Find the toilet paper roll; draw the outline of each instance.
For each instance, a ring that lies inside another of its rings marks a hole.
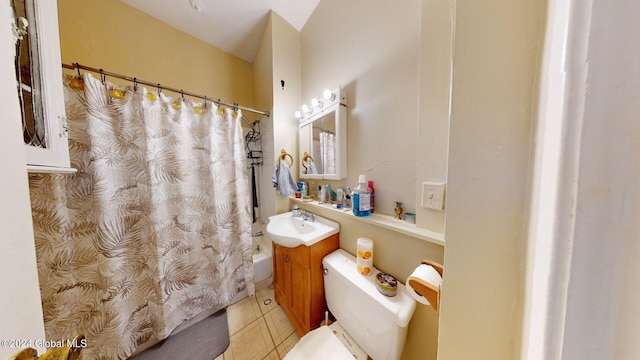
[[[364,260],[369,260],[373,261],[373,251],[374,245],[373,240],[366,238],[357,238],[357,258]]]
[[[439,288],[442,282],[442,278],[435,268],[429,265],[421,264],[423,265],[418,266],[407,279],[405,283],[410,296],[419,302],[426,305],[430,305],[429,301],[424,297],[420,295],[415,291],[411,285],[409,280],[413,277],[421,280],[435,287],[435,288]]]
[[[373,272],[373,260],[364,260],[360,258],[357,258],[356,261],[357,271],[361,274],[367,276],[371,275]]]

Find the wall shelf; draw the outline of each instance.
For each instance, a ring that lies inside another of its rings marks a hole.
[[[352,219],[384,228],[412,237],[427,241],[441,246],[445,246],[445,241],[444,234],[435,232],[425,229],[419,228],[414,224],[407,223],[403,220],[396,220],[393,216],[375,213],[365,217],[356,217],[351,210],[337,209],[327,204],[321,204],[317,201],[303,201],[302,199],[290,198],[290,201],[295,204],[306,206],[316,209],[324,209],[336,214],[337,218]]]
[[[69,167],[42,166],[38,165],[31,165],[27,164],[27,171],[30,173],[48,173],[69,174],[76,173],[77,169]]]

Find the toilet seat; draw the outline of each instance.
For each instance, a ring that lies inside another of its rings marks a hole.
[[[325,360],[329,359],[336,360],[353,360],[354,356],[341,342],[333,333],[333,331],[327,326],[322,326],[303,336],[297,344],[289,351],[283,360]]]

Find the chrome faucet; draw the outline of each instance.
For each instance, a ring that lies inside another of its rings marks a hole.
[[[309,221],[314,222],[314,214],[303,210],[302,209],[300,217],[304,220],[308,220]]]
[[[307,220],[312,222],[316,219],[314,219],[314,214],[301,209],[296,205],[294,205],[292,209],[292,216],[295,217],[299,217],[303,219],[301,220]]]

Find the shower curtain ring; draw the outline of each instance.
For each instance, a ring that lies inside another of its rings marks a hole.
[[[205,94],[204,99],[204,106],[206,110],[207,107],[207,97]]]
[[[180,91],[180,92],[182,100],[184,101],[184,93],[182,88]]]
[[[106,79],[106,74],[105,76],[104,71],[101,67],[101,69],[99,69],[100,76],[102,84],[105,85]]]
[[[160,96],[161,90],[162,90],[160,82],[159,84],[158,82],[157,87],[158,96]]]
[[[135,76],[133,80],[134,86],[133,85],[134,92],[137,91],[138,81],[137,83],[137,79]]]
[[[80,65],[79,63],[75,63],[79,79],[80,78],[82,77],[80,71]]]

